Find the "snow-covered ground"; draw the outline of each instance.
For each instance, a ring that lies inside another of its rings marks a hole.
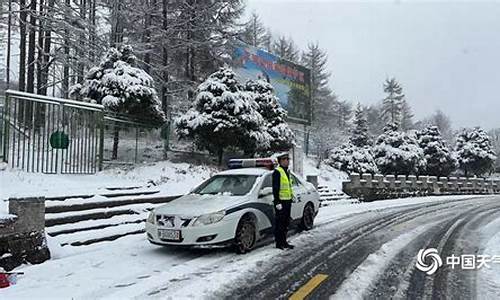
[[[500,292],[500,264],[495,263],[491,263],[486,267],[479,269],[478,273],[477,284],[478,282],[477,291],[478,299],[497,299]],[[479,254],[486,255],[490,257],[495,256],[500,256],[500,232],[497,230],[500,226],[500,219],[496,219],[487,225],[483,230],[481,234],[484,244]]]
[[[78,247],[60,247],[48,239],[53,256],[51,260],[39,265],[18,267],[17,271],[25,272],[16,285],[0,291],[0,297],[7,299],[58,299],[63,298],[84,299],[105,298],[109,299],[142,298],[149,296],[159,298],[198,298],[211,295],[215,292],[243,278],[246,273],[278,256],[287,255],[270,245],[261,247],[246,255],[237,255],[226,249],[216,250],[196,250],[163,248],[149,244],[144,235],[123,237],[116,241]],[[299,247],[305,247],[313,236],[328,231],[328,227],[335,224],[335,220],[347,215],[415,204],[447,201],[470,198],[472,196],[445,196],[441,197],[410,198],[349,205],[332,205],[321,208],[316,221],[316,228],[309,232],[292,236],[291,241]],[[390,250],[382,249],[377,255],[386,256],[391,254]]]
[[[185,193],[205,179],[217,172],[216,168],[205,166],[195,166],[184,163],[172,163],[168,161],[164,161],[140,166],[129,170],[118,168],[108,170],[92,175],[45,175],[25,172],[8,168],[0,172],[0,214],[7,214],[7,204],[6,199],[13,197],[40,196],[89,195],[107,192],[106,188],[121,187],[152,187],[160,191],[160,195],[177,195]]]
[[[318,170],[317,165],[317,160],[310,158],[306,158],[304,162],[304,176],[309,175],[318,175],[318,184],[321,185],[328,186],[331,192],[342,192],[342,182],[348,180],[348,175],[344,172],[338,170],[322,162]]]

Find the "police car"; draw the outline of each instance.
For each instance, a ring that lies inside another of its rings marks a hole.
[[[154,209],[150,214],[146,223],[146,231],[148,240],[153,244],[169,246],[226,246],[233,245],[237,253],[245,253],[252,250],[255,246],[257,241],[267,233],[272,233],[274,220],[272,185],[272,171],[275,165],[275,159],[239,159],[230,161],[229,165],[230,169],[219,173],[205,181],[186,195]],[[303,230],[311,229],[319,208],[319,195],[314,186],[292,172],[291,174],[294,196],[291,211],[292,225],[296,225]]]

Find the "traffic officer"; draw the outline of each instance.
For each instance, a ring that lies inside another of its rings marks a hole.
[[[276,248],[283,249],[292,249],[295,247],[287,242],[287,235],[290,218],[291,208],[293,195],[292,186],[292,179],[289,172],[289,161],[290,161],[288,153],[283,153],[276,155],[279,166],[274,171],[272,177],[272,182],[275,213],[275,231],[274,229]]]

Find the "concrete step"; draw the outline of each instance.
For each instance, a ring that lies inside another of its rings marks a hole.
[[[127,190],[120,192],[102,193],[97,195],[103,196],[109,198],[125,196],[129,196],[150,195],[155,194],[161,192],[158,190],[140,189],[136,191]],[[78,198],[87,199],[96,196],[96,194],[78,194],[80,195],[75,195],[55,196],[45,197],[46,201],[65,201],[65,200]]]
[[[147,203],[155,204],[160,203],[166,203],[171,201],[180,197],[181,196],[168,196],[146,197],[134,197],[124,196],[126,197],[121,197],[115,200],[115,198],[111,200],[101,201],[92,201],[89,198],[89,202],[77,203],[71,203],[70,200],[59,203],[59,201],[55,202],[48,202],[46,208],[46,213],[58,213],[74,211],[82,211],[100,208],[107,208],[118,207],[132,204]]]
[[[78,227],[70,229],[63,229],[63,230],[47,232],[47,234],[53,237],[58,236],[65,234],[70,234],[78,232],[94,230],[107,228],[110,227],[120,226],[124,224],[136,224],[141,223],[146,221],[146,218],[141,217],[143,216],[138,216],[139,218],[134,220],[126,221],[119,223],[108,223],[110,224],[104,223],[102,224],[85,227]]]
[[[75,211],[56,213],[46,213],[45,217],[45,221],[46,227],[57,225],[80,222],[80,221],[91,220],[108,219],[114,216],[123,215],[130,215],[139,214],[148,211],[154,207],[162,204],[155,204],[143,203],[141,204],[137,204],[127,205],[110,208],[100,208],[83,211]]]
[[[136,223],[122,224],[116,226],[108,227],[100,229],[92,229],[84,231],[77,232],[60,235],[54,238],[63,246],[69,245],[74,246],[88,245],[104,241],[111,241],[116,239],[127,235],[134,234],[143,233],[145,229],[145,223],[143,222]]]

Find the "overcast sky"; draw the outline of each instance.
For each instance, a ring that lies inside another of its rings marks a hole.
[[[331,87],[340,98],[365,104],[375,103],[384,97],[382,85],[386,77],[394,76],[400,81],[417,118],[425,117],[440,108],[451,117],[454,127],[479,125],[487,128],[500,127],[500,2],[437,2],[405,1],[379,2],[333,1],[247,0],[248,12],[255,11],[261,16],[262,21],[276,33],[292,37],[302,49],[311,41],[319,43],[329,54],[329,69],[332,74]]]

